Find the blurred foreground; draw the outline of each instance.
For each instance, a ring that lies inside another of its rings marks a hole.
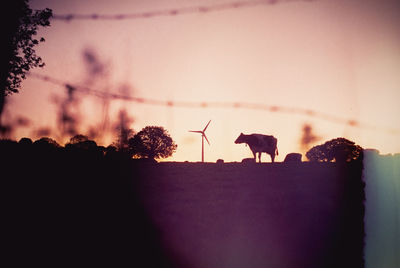
[[[8,149],[2,148],[1,152],[3,195],[6,201],[6,229],[4,242],[7,247],[7,254],[16,266],[37,264],[41,266],[93,266],[97,265],[118,266],[123,265],[149,267],[363,267],[363,247],[364,185],[361,180],[361,164],[309,163],[242,164],[238,163],[213,164],[209,163],[157,163],[131,159],[119,153],[111,152],[106,155],[87,151],[62,151],[55,149],[18,146],[14,144]]]
[[[153,223],[161,230],[163,244],[184,267],[363,267],[363,244],[364,234],[363,223],[364,209],[363,205],[364,185],[361,180],[361,166],[356,164],[310,163],[245,164],[237,163],[216,164],[186,163],[159,163],[156,168],[146,169],[140,187],[141,197]]]

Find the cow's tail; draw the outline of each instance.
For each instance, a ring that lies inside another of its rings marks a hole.
[[[277,146],[276,149],[276,155],[279,155]]]

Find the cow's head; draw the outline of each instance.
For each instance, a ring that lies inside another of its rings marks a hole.
[[[246,141],[245,136],[242,132],[236,140],[235,139],[235,144],[245,143]]]

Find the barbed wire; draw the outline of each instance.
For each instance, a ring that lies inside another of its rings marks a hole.
[[[66,14],[57,14],[53,15],[52,19],[57,20],[67,21],[68,22],[72,20],[123,20],[130,19],[128,20],[139,19],[145,19],[164,16],[175,16],[187,14],[200,13],[206,13],[222,11],[234,9],[248,8],[263,5],[270,5],[275,4],[279,2],[292,2],[297,1],[310,2],[314,0],[251,0],[249,1],[237,1],[225,3],[209,5],[203,5],[187,7],[176,8],[157,10],[152,11],[131,13],[121,14],[72,14],[74,13]]]
[[[68,90],[75,90],[101,98],[111,100],[119,100],[133,102],[140,104],[158,106],[184,108],[211,108],[234,109],[241,109],[267,111],[269,112],[276,113],[296,114],[321,119],[333,123],[347,125],[353,127],[370,129],[388,133],[394,135],[400,135],[400,129],[380,127],[364,123],[354,119],[349,119],[326,113],[309,109],[297,107],[289,107],[278,105],[271,105],[258,103],[240,102],[206,102],[184,101],[162,100],[132,96],[123,94],[111,93],[93,89],[89,87],[80,85],[73,84],[48,76],[35,73],[29,73],[28,75],[34,78],[60,86],[64,87]]]

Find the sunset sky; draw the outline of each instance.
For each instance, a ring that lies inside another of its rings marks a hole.
[[[158,125],[166,128],[178,145],[178,151],[167,161],[201,161],[201,137],[187,130],[200,130],[212,119],[206,134],[212,146],[205,145],[205,160],[211,162],[221,158],[227,161],[239,161],[252,155],[248,147],[233,143],[240,133],[260,133],[274,135],[278,140],[279,155],[276,161],[282,161],[288,152],[301,152],[300,140],[303,124],[309,124],[320,139],[309,147],[337,137],[345,137],[366,148],[376,148],[383,154],[400,152],[400,2],[396,0],[323,0],[319,1],[268,1],[273,3],[219,11],[121,20],[51,20],[51,26],[39,31],[38,36],[42,36],[47,40],[36,48],[46,65],[43,69],[33,69],[33,73],[44,75],[75,85],[85,86],[97,90],[164,101],[243,103],[254,103],[282,107],[301,108],[358,122],[360,126],[351,126],[342,122],[335,122],[301,114],[237,108],[188,108],[151,105],[128,101],[111,100],[109,106],[109,130],[116,120],[119,109],[126,109],[132,119],[131,126],[136,132],[149,125]],[[9,118],[25,117],[30,119],[31,125],[18,128],[14,134],[16,139],[26,136],[35,138],[34,131],[41,128],[56,128],[57,117],[56,102],[65,96],[65,87],[30,76],[23,82],[21,92],[10,97],[7,109]],[[54,14],[128,14],[196,6],[208,6],[231,2],[227,0],[68,0],[32,0],[30,4],[33,9],[51,8]],[[105,132],[96,139],[99,144],[108,145],[113,140],[108,131],[100,129],[104,118],[104,102],[96,96],[81,94],[75,112],[80,120],[80,132],[87,135],[90,128]],[[97,73],[91,72],[84,58],[84,52],[93,54],[101,67]],[[57,130],[52,130],[53,137],[58,138]],[[262,161],[271,160],[264,155]]]

